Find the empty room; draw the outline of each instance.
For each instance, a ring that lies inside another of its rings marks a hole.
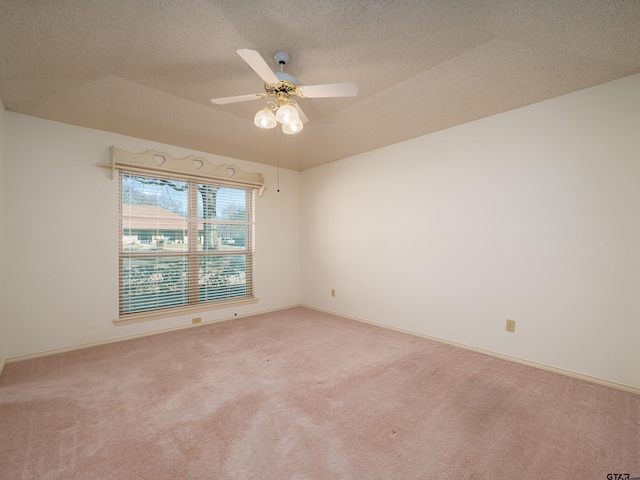
[[[640,2],[635,0],[483,1],[339,0],[313,1],[149,0],[0,0],[0,479],[573,479],[640,479]]]

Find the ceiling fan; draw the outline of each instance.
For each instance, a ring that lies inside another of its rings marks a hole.
[[[265,83],[264,88],[266,93],[259,93],[211,99],[213,103],[219,105],[273,97],[275,101],[269,101],[266,106],[257,112],[254,119],[254,124],[259,127],[268,129],[276,127],[278,123],[282,123],[282,131],[286,134],[293,134],[301,130],[308,119],[298,104],[291,97],[312,98],[347,97],[356,96],[358,91],[357,84],[350,82],[301,86],[295,77],[284,72],[284,66],[290,61],[290,55],[283,51],[279,51],[274,54],[274,59],[280,66],[280,72],[273,72],[261,55],[257,51],[250,49],[240,49],[236,51],[242,58],[261,78]]]

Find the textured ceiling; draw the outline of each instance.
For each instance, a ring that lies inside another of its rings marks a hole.
[[[222,155],[301,170],[640,72],[640,1],[636,0],[428,0],[305,0],[293,1],[183,0],[0,0],[0,97],[7,110],[76,125],[104,130]],[[357,98],[303,99],[299,101],[310,121],[298,135],[288,136],[255,128],[252,119],[265,100],[221,106],[212,105],[210,98],[263,92],[263,82],[235,52],[240,48],[255,48],[275,70],[279,69],[271,57],[276,50],[288,50],[292,58],[285,71],[296,76],[303,85],[352,81],[360,87]]]

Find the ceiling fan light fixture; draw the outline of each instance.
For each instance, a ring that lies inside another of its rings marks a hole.
[[[299,118],[295,118],[289,122],[282,125],[282,129],[283,133],[289,135],[297,133],[303,129],[303,123]]]
[[[296,119],[300,121],[299,116],[296,110],[292,105],[288,104],[283,104],[277,111],[276,116],[276,120],[284,125],[285,125]]]
[[[273,72],[258,51],[244,48],[236,51],[247,64],[264,82],[264,93],[259,93],[211,99],[214,104],[221,105],[258,99],[274,98],[274,101],[269,101],[266,107],[257,112],[254,118],[254,126],[265,129],[273,129],[281,122],[283,132],[290,135],[303,130],[303,123],[310,121],[300,107],[291,97],[311,98],[349,97],[357,96],[358,86],[352,82],[300,86],[298,79],[284,71],[284,66],[290,61],[290,55],[283,51],[279,51],[274,54],[274,59],[280,67],[280,72]]]
[[[264,107],[263,109],[259,110],[256,114],[254,118],[254,123],[257,127],[265,129],[269,129],[274,128],[277,124],[276,116],[274,114],[268,107]]]

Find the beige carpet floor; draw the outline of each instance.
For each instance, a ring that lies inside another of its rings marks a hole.
[[[640,477],[640,396],[491,357],[429,340],[301,308],[297,308],[9,364],[0,378],[0,479],[28,479],[581,479],[606,480],[613,473],[629,473],[629,478]]]

